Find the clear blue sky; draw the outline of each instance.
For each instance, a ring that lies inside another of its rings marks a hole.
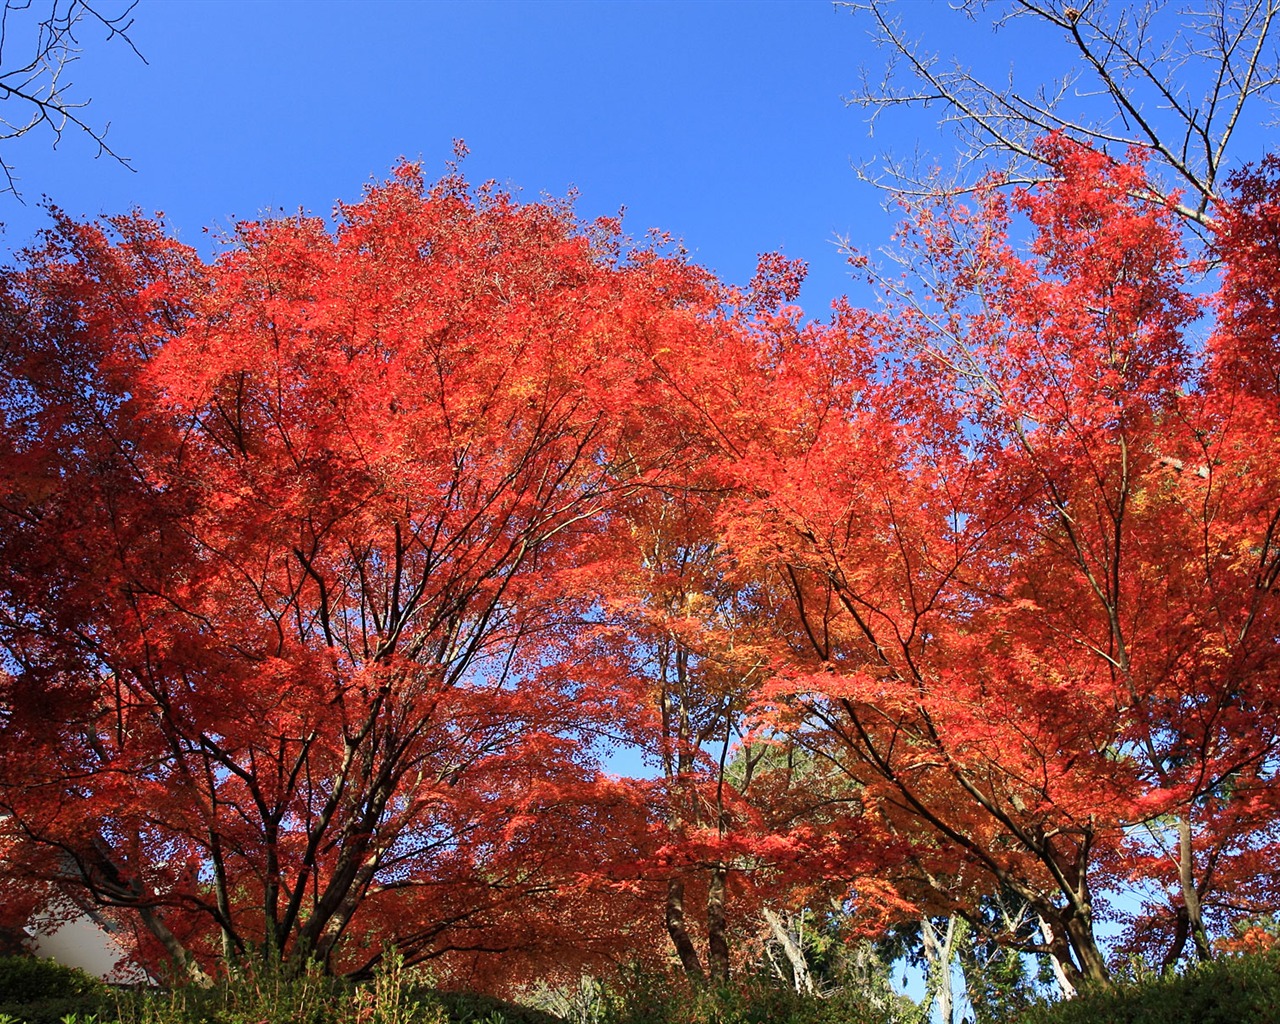
[[[164,212],[182,239],[212,252],[203,230],[278,210],[329,213],[335,200],[357,198],[365,181],[385,176],[398,158],[420,159],[430,178],[441,172],[457,137],[472,149],[463,169],[474,182],[494,178],[533,198],[579,190],[579,212],[589,218],[627,207],[626,228],[634,237],[657,227],[684,241],[695,259],[734,283],[749,280],[758,252],[774,249],[808,261],[812,273],[800,301],[815,316],[837,295],[857,288],[834,241],[842,235],[868,251],[884,243],[893,224],[879,192],[858,180],[850,165],[888,148],[902,155],[922,146],[950,165],[956,143],[938,133],[931,113],[916,111],[881,120],[872,140],[862,111],[844,106],[862,67],[878,74],[887,56],[872,46],[868,20],[823,0],[775,2],[563,2],[398,2],[319,0],[139,0],[130,36],[147,61],[87,26],[82,32],[83,55],[69,70],[72,98],[93,99],[83,116],[96,127],[110,121],[109,143],[134,167],[131,174],[69,130],[55,153],[45,132],[0,145],[17,174],[27,205],[0,195],[0,253],[23,246],[46,220],[39,206],[43,193],[78,218],[139,208]],[[978,67],[995,83],[1016,67],[1021,83],[1068,71],[1055,29],[1011,27],[995,34],[986,22],[970,22],[939,0],[906,0],[899,9],[930,46]],[[22,54],[16,33],[2,54],[8,67]],[[128,0],[97,0],[105,12],[122,11]]]
[[[0,195],[4,249],[18,248],[43,224],[42,193],[79,218],[129,209],[163,210],[181,238],[209,250],[201,231],[277,208],[328,213],[336,199],[351,199],[402,156],[422,160],[429,178],[442,171],[456,136],[471,147],[464,169],[471,180],[498,179],[533,197],[579,190],[579,212],[590,217],[627,208],[626,229],[635,236],[658,227],[683,240],[697,260],[737,283],[750,278],[758,251],[778,249],[809,262],[813,270],[801,301],[816,314],[849,285],[845,264],[832,240],[846,234],[865,247],[881,243],[891,226],[877,191],[857,181],[850,162],[873,154],[883,139],[869,140],[863,115],[842,103],[863,64],[881,64],[860,20],[822,0],[751,3],[581,2],[469,3],[140,1],[130,36],[148,63],[86,29],[82,57],[70,70],[74,97],[93,99],[84,114],[93,125],[110,122],[108,141],[135,169],[127,172],[68,131],[56,153],[41,133],[3,145],[28,205]],[[934,134],[928,117],[907,117],[896,144],[910,148],[921,130]],[[953,25],[955,15],[939,5],[931,16]]]

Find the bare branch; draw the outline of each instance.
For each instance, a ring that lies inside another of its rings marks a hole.
[[[106,42],[117,38],[145,63],[129,35],[137,0],[133,0],[118,14],[105,13],[92,0],[47,0],[47,6],[37,0],[4,0],[0,16],[0,143],[7,143],[43,127],[51,131],[55,149],[69,127],[90,138],[97,147],[97,156],[106,155],[130,170],[128,160],[115,151],[106,140],[109,124],[99,128],[87,121],[82,113],[90,101],[72,99],[69,95],[72,85],[65,73],[82,52],[80,35],[86,27],[104,31]],[[21,201],[13,166],[7,157],[7,147],[0,155],[1,193],[10,192]]]
[[[996,84],[956,60],[945,60],[908,31],[892,0],[859,0],[842,4],[867,22],[874,40],[888,55],[883,76],[875,76],[862,69],[858,85],[846,102],[866,111],[871,134],[883,114],[905,107],[936,109],[937,123],[957,136],[962,151],[952,176],[917,173],[919,158],[907,166],[886,155],[879,170],[863,164],[858,175],[903,198],[964,192],[989,175],[1008,183],[1042,180],[1048,172],[1035,141],[1055,132],[1124,160],[1134,150],[1147,154],[1152,170],[1153,200],[1170,203],[1199,232],[1208,226],[1235,138],[1247,114],[1263,103],[1274,105],[1280,77],[1280,56],[1274,35],[1280,0],[1208,0],[1175,8],[1160,0],[1128,4],[1089,0],[964,0],[955,7],[955,17],[987,17],[994,31],[1027,33],[1042,30],[1057,37],[1062,56],[1057,76],[1035,82],[1030,73]],[[1051,51],[1047,44],[1036,56],[1040,65]]]

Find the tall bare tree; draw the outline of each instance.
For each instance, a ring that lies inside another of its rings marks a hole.
[[[1199,229],[1208,225],[1240,131],[1264,122],[1280,79],[1280,53],[1275,42],[1280,0],[1197,0],[1180,5],[1151,0],[1139,3],[1111,3],[1100,0],[963,0],[947,8],[895,4],[892,0],[858,0],[844,4],[865,21],[888,58],[884,69],[865,69],[848,103],[869,111],[873,130],[878,118],[897,107],[936,109],[940,127],[949,128],[960,142],[960,164],[941,175],[918,160],[907,162],[891,155],[862,165],[860,175],[907,197],[970,189],[982,176],[994,173],[1010,183],[1031,183],[1047,176],[1046,154],[1036,151],[1035,140],[1054,131],[1123,159],[1134,148],[1149,154],[1158,199],[1177,195],[1176,209]],[[1011,45],[1008,77],[997,81],[936,50],[917,34],[915,22],[938,32],[941,21],[988,19],[1003,40],[1036,45],[1034,61],[1017,57]]]
[[[136,0],[116,12],[88,0],[4,0],[0,15],[0,193],[9,192],[21,199],[14,170],[8,154],[11,141],[41,129],[50,132],[55,147],[68,129],[84,134],[97,146],[97,156],[105,155],[128,167],[128,161],[107,144],[108,124],[98,127],[83,115],[89,101],[74,99],[66,72],[82,51],[81,37],[86,31],[105,32],[107,41],[118,39],[142,59],[129,35]]]

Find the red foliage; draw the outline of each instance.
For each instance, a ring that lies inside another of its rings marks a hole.
[[[1173,214],[1144,198],[1143,170],[1049,139],[1057,180],[1027,191],[926,208],[901,235],[909,270],[879,312],[837,305],[829,322],[805,323],[794,301],[804,268],[766,256],[748,292],[729,291],[678,259],[628,247],[611,221],[582,228],[568,212],[448,178],[429,187],[411,165],[342,210],[336,230],[309,218],[240,225],[233,248],[208,265],[137,216],[94,228],[61,219],[0,290],[0,642],[4,643],[0,795],[23,875],[40,876],[34,843],[61,851],[44,877],[137,913],[152,942],[193,973],[250,950],[364,973],[392,944],[411,961],[434,959],[456,980],[495,987],[534,972],[657,953],[663,922],[688,974],[722,977],[761,907],[848,885],[866,927],[911,913],[964,912],[979,926],[985,897],[1013,894],[1039,923],[997,937],[1056,957],[1068,977],[1108,978],[1094,929],[1109,890],[1140,883],[1151,904],[1132,922],[1131,943],[1170,963],[1276,903],[1280,542],[1277,163],[1237,179],[1237,201],[1221,210],[1222,287],[1209,305],[1195,298]],[[590,745],[604,736],[642,746],[662,777],[626,784],[597,772]]]
[[[156,936],[182,964],[258,949],[364,971],[392,944],[408,959],[549,948],[573,933],[572,948],[592,952],[574,882],[616,854],[606,820],[622,823],[615,785],[599,777],[575,735],[592,734],[617,701],[612,689],[580,681],[555,653],[570,648],[593,599],[569,585],[578,559],[614,506],[661,469],[661,452],[645,440],[622,465],[615,455],[636,427],[614,409],[640,416],[644,372],[632,339],[686,331],[706,289],[698,272],[646,252],[622,261],[578,228],[567,212],[446,179],[429,189],[409,165],[342,212],[336,233],[311,218],[239,225],[236,246],[209,266],[138,218],[115,221],[107,232],[62,221],[6,285],[3,580],[6,649],[3,802],[35,839],[62,848],[97,899],[146,911]],[[626,895],[611,897],[610,918],[627,910]],[[599,934],[595,951],[612,950],[617,936]]]
[[[1059,181],[1012,197],[987,194],[975,210],[947,204],[922,213],[903,236],[911,270],[883,314],[844,311],[798,343],[768,342],[785,353],[768,384],[787,400],[766,403],[776,426],[742,444],[736,462],[742,503],[727,527],[737,553],[792,587],[794,646],[765,690],[776,723],[837,764],[901,847],[884,846],[883,871],[898,883],[886,910],[899,914],[902,895],[928,911],[977,913],[977,900],[994,886],[1013,891],[1051,930],[1045,945],[1069,972],[1105,981],[1108,972],[1094,936],[1097,893],[1137,875],[1166,890],[1167,954],[1176,959],[1189,933],[1207,956],[1206,917],[1231,915],[1249,886],[1275,894],[1272,873],[1257,874],[1258,850],[1274,850],[1273,778],[1277,745],[1275,598],[1277,495],[1273,422],[1246,411],[1240,384],[1222,377],[1228,344],[1274,351],[1276,334],[1229,297],[1229,310],[1256,333],[1226,323],[1207,369],[1187,339],[1202,309],[1184,287],[1178,228],[1169,212],[1142,199],[1142,170],[1050,140]],[[1226,294],[1255,301],[1265,272],[1240,285],[1234,263]],[[1015,220],[1034,234],[1024,256],[1007,242]],[[1237,354],[1236,367],[1266,365]]]

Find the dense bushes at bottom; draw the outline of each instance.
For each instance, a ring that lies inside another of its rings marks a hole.
[[[561,1024],[554,1015],[482,995],[439,992],[394,963],[367,985],[354,985],[313,970],[298,974],[275,971],[247,970],[208,989],[191,986],[168,989],[114,990],[79,971],[32,957],[0,957],[0,1024],[357,1024]]]
[[[1072,1000],[1036,1004],[999,1024],[1280,1024],[1280,950],[1268,953],[1225,957],[1170,976],[1147,975],[1107,991],[1086,992]],[[684,988],[654,984],[652,979],[635,979],[619,996],[608,1002],[593,1024],[920,1024],[933,1018],[926,1009],[902,996],[888,996],[851,986],[825,999],[800,996],[787,989],[765,983],[694,993]]]
[[[641,975],[605,996],[591,1024],[916,1024],[921,1015],[919,1006],[905,997],[869,992],[847,986],[823,998],[800,994],[769,979],[696,991],[681,981]]]
[[[33,972],[46,978],[47,984],[13,988],[0,1024],[58,1024],[74,1014],[74,1024],[253,1024],[559,1024],[567,1018],[574,1024],[907,1024],[919,1018],[919,1008],[902,997],[871,997],[851,987],[825,1000],[802,996],[776,983],[750,980],[714,989],[693,989],[682,978],[658,974],[637,973],[597,989],[599,997],[565,1019],[547,1011],[474,994],[439,992],[394,964],[368,985],[353,986],[313,971],[301,974],[250,971],[206,989],[188,986],[175,989],[112,993],[98,982],[45,961],[16,958],[11,973],[15,978]],[[50,999],[61,992],[65,1000]]]
[[[1020,1016],[1016,1024],[1280,1024],[1280,953],[1270,953],[1226,957],[1196,966],[1183,973],[1166,977],[1150,976],[1123,984],[1111,991],[1087,991],[1071,1001],[1037,1005]]]
[[[53,961],[25,956],[0,956],[0,1021],[22,1021],[26,1024],[58,1024],[71,1016],[83,1020],[95,1016],[101,1019],[113,1011],[114,1003],[109,989],[98,980],[77,969],[64,966]]]
[[[390,1024],[559,1024],[562,1018],[545,1011],[482,996],[439,992],[394,964],[369,985],[353,986],[314,972],[297,975],[249,973],[211,988],[115,992],[81,972],[26,957],[0,958],[0,1024]],[[853,985],[820,1000],[768,981],[746,981],[722,988],[696,990],[676,978],[638,974],[596,990],[598,997],[565,1017],[574,1024],[915,1024],[930,1017],[908,998]],[[1073,1001],[1035,1005],[1009,1024],[1280,1024],[1280,952],[1220,959],[1168,978],[1149,976],[1107,992],[1088,992]]]

